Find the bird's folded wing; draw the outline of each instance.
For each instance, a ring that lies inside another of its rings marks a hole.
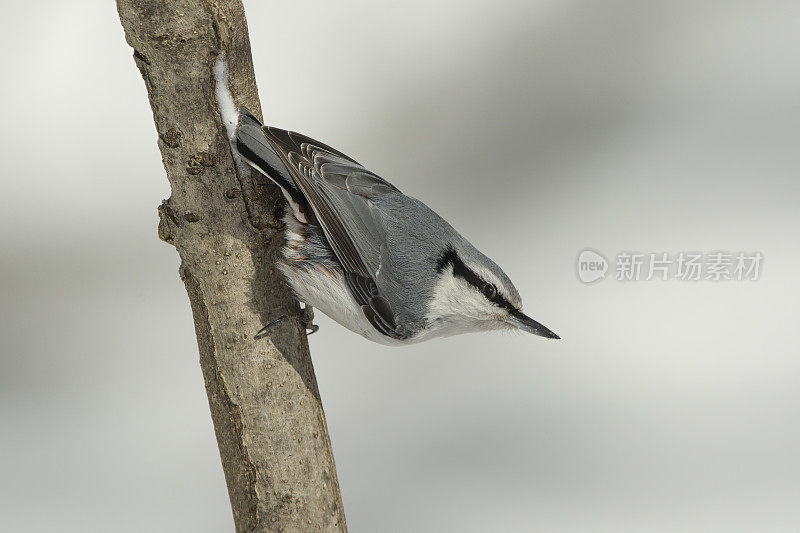
[[[379,332],[396,339],[406,339],[410,334],[398,325],[389,302],[380,292],[379,285],[386,287],[392,269],[386,267],[389,261],[383,224],[370,199],[378,195],[399,191],[389,183],[337,150],[300,134],[271,127],[263,127],[265,135],[290,171],[321,225],[326,237],[343,267],[348,287],[369,321]]]

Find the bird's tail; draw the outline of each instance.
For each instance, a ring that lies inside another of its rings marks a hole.
[[[263,132],[263,126],[254,114],[247,108],[243,106],[239,110],[239,117],[234,136],[235,148],[248,164],[269,178],[280,187],[284,195],[293,207],[297,205],[306,205],[306,200],[297,187],[289,171]]]

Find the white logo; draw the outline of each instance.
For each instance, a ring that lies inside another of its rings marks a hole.
[[[677,254],[628,252],[623,251],[616,255],[612,277],[621,282],[658,280],[665,281],[672,279],[682,281],[711,281],[715,282],[734,281],[757,281],[762,274],[764,255],[760,252],[737,252],[717,251],[708,253],[690,252],[681,252]],[[588,284],[605,278],[610,266],[607,260],[600,253],[590,249],[585,249],[579,253],[577,261],[577,273],[581,282]]]
[[[591,250],[584,250],[579,254],[577,265],[579,279],[585,283],[591,283],[604,278],[609,266],[607,260],[600,254]]]

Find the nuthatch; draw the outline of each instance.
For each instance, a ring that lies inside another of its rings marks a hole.
[[[520,295],[505,273],[420,200],[402,194],[397,188],[339,151],[303,135],[262,125],[250,111],[241,107],[233,143],[245,162],[279,186],[289,205],[283,217],[286,227],[286,243],[279,267],[300,301],[321,311],[345,327],[373,341],[391,345],[413,343],[439,336],[498,329],[518,329],[548,338],[559,339],[556,334],[523,313]]]

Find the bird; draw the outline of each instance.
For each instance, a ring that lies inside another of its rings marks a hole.
[[[231,142],[242,161],[278,186],[287,203],[282,219],[285,225],[285,242],[278,266],[297,298],[312,315],[316,308],[338,323],[369,340],[386,345],[406,345],[438,337],[497,329],[519,330],[554,340],[560,337],[523,312],[520,294],[504,271],[456,231],[449,223],[419,200],[409,196],[344,153],[304,135],[265,125],[248,109],[241,106]],[[312,333],[319,328],[307,321]]]

